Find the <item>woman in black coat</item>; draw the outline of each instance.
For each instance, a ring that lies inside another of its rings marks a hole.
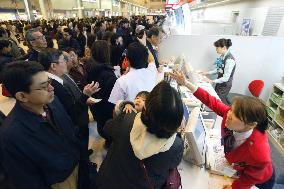
[[[107,101],[109,97],[117,78],[114,73],[113,69],[110,65],[110,51],[109,46],[106,41],[98,40],[93,45],[91,49],[92,58],[93,62],[88,62],[87,64],[88,80],[91,81],[98,82],[100,86],[101,90],[93,96],[98,99],[102,99],[101,101],[91,106],[90,109],[94,118],[97,122],[97,128],[98,132],[102,137],[106,139],[107,146],[110,141],[107,135],[104,134],[103,129],[104,125],[107,120],[112,118],[113,109],[115,105]]]
[[[148,189],[147,182],[140,164],[142,159],[143,160],[153,188],[160,189],[164,186],[170,170],[177,167],[181,161],[183,152],[183,142],[181,138],[177,136],[176,132],[181,123],[183,116],[183,106],[179,95],[167,82],[161,82],[155,87],[149,95],[146,101],[145,108],[141,113],[122,114],[106,123],[104,130],[107,134],[111,136],[113,141],[107,154],[98,172],[97,183],[100,189]]]

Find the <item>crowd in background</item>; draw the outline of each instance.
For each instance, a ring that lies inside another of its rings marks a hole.
[[[4,96],[16,98],[16,104],[7,117],[1,114],[0,140],[0,186],[4,188],[38,189],[43,188],[49,189],[126,188],[147,188],[149,179],[153,188],[160,188],[164,187],[171,170],[177,171],[176,167],[180,163],[183,151],[183,142],[176,132],[181,123],[183,112],[181,100],[177,93],[166,81],[156,85],[157,72],[160,65],[158,57],[158,45],[165,34],[161,27],[165,18],[161,16],[154,17],[151,21],[144,16],[134,16],[129,19],[122,17],[102,18],[96,17],[92,18],[53,20],[38,20],[34,22],[20,21],[5,21],[0,23],[0,80],[2,84],[2,92]],[[93,151],[88,149],[89,137],[89,121],[88,108],[97,124],[98,133],[105,139],[105,147],[108,152],[98,172],[96,166],[88,160]],[[142,176],[146,166],[148,173],[147,177]],[[121,113],[117,113],[116,109],[121,109]],[[151,146],[146,145],[150,142]]]

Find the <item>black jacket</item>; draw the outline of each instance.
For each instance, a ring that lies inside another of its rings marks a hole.
[[[25,109],[17,102],[15,106],[7,117],[0,131],[0,160],[14,189],[50,189],[52,184],[62,182],[71,174],[75,167],[79,162],[80,148],[79,141],[76,134],[71,120],[67,115],[59,101],[55,98],[53,102],[48,105],[49,109],[52,114],[55,126],[52,125],[41,117]]]
[[[79,57],[83,57],[84,55],[86,43],[86,39],[85,35],[82,34],[84,33],[81,33],[77,36],[76,34],[75,38],[78,42],[81,50],[80,49],[80,54],[78,54]]]
[[[140,161],[134,154],[130,140],[130,134],[136,114],[132,113],[133,114],[122,114],[106,123],[104,130],[107,134],[111,136],[113,141],[105,159],[102,164],[98,173],[97,184],[100,189],[148,189],[146,180],[144,176],[142,168],[140,166]],[[159,153],[143,160],[148,172],[151,182],[155,189],[161,189],[165,183],[170,169],[176,168],[181,161],[183,152],[183,143],[181,138],[177,136],[173,144],[168,151]]]
[[[7,177],[7,175],[4,170],[2,163],[0,161],[0,188],[3,189],[11,189],[11,186],[9,186],[9,182],[10,183]],[[2,124],[4,121],[6,117],[4,113],[0,111],[0,126],[1,128]]]
[[[107,101],[109,97],[113,87],[117,79],[115,75],[112,67],[106,64],[100,63],[94,63],[91,67],[89,71],[88,76],[89,83],[92,81],[96,82],[100,82],[99,83],[101,90],[92,96],[99,99],[103,99],[101,101],[91,106],[90,108],[93,115],[98,124],[103,126],[107,120],[112,118],[112,114],[114,106],[115,105]]]
[[[28,60],[31,61],[38,61],[38,58],[39,52],[33,49],[31,49],[28,53]]]
[[[68,114],[72,120],[75,125],[79,127],[82,125],[88,125],[88,118],[89,117],[85,116],[87,110],[86,101],[88,97],[82,93],[82,95],[80,99],[76,99],[73,95],[68,88],[69,87],[67,83],[66,87],[65,84],[63,85],[57,81],[53,79],[51,84],[54,88],[54,93],[58,98],[62,104],[65,110]],[[82,121],[82,117],[86,119],[84,119]]]
[[[122,60],[122,56],[123,50],[124,52],[123,46],[119,45],[111,45],[111,49],[110,60],[112,66],[120,66],[121,58]]]

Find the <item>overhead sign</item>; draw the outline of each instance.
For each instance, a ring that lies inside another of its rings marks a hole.
[[[88,2],[95,3],[97,1],[95,0],[82,0],[82,2]]]
[[[179,0],[168,0],[167,3],[168,4],[177,4],[181,1]]]
[[[165,4],[164,7],[165,10],[168,11],[172,10],[172,8],[174,4]]]

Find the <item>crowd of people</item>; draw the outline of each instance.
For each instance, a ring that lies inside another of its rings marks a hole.
[[[36,189],[43,188],[69,189],[106,188],[147,188],[147,184],[142,177],[144,171],[139,167],[141,159],[149,170],[149,175],[155,188],[161,188],[165,183],[170,170],[176,167],[180,163],[183,150],[182,140],[175,133],[181,122],[183,113],[180,96],[165,82],[161,83],[155,87],[158,66],[157,47],[163,35],[163,31],[160,26],[164,18],[160,17],[155,18],[155,22],[151,23],[144,17],[133,17],[129,20],[121,17],[111,18],[91,18],[62,20],[40,21],[29,23],[22,21],[9,21],[0,23],[0,66],[1,72],[0,76],[3,89],[3,95],[15,98],[16,104],[4,121],[1,127],[0,140],[1,173],[6,179],[6,188]],[[98,172],[96,166],[89,161],[89,155],[93,153],[88,147],[89,131],[89,119],[88,110],[89,108],[97,124],[98,133],[105,139],[105,148],[109,151]],[[129,114],[115,113],[115,106],[121,106],[121,100],[126,104],[131,101],[128,107]],[[121,119],[125,120],[126,126],[117,134],[115,130],[120,127]],[[29,48],[26,53],[20,46],[21,42]],[[168,119],[161,118],[155,111],[167,115]],[[142,133],[146,137],[130,139]],[[153,146],[146,146],[148,140],[152,140]],[[141,142],[146,144],[145,149],[139,147]],[[118,151],[126,151],[128,158]],[[116,169],[124,161],[124,168]],[[140,169],[138,175],[132,174]],[[127,166],[130,161],[134,166]],[[117,176],[110,175],[117,171]],[[120,175],[122,180],[117,184]],[[131,127],[136,128],[130,133]],[[144,150],[151,151],[144,154]],[[165,106],[171,106],[170,110]]]
[[[157,84],[156,78],[159,67],[163,62],[158,57],[158,46],[164,34],[161,26],[165,17],[156,17],[151,23],[143,16],[134,16],[129,20],[123,17],[101,18],[91,18],[27,22],[23,21],[8,21],[0,23],[0,77],[3,95],[15,98],[17,102],[7,117],[1,113],[0,144],[0,187],[7,189],[124,189],[168,188],[168,178],[178,172],[176,168],[180,164],[183,154],[184,146],[182,138],[177,132],[182,122],[184,111],[180,95],[168,82],[163,81]],[[179,73],[170,74],[178,83],[187,87],[207,105],[224,118],[222,124],[222,133],[225,143],[226,157],[230,163],[235,163],[238,168],[240,178],[224,188],[247,189],[254,185],[264,189],[271,189],[274,183],[275,175],[271,160],[265,131],[267,127],[267,116],[265,108],[260,101],[254,98],[240,97],[233,102],[232,108],[223,104],[203,90],[190,83]],[[96,122],[99,135],[105,139],[105,148],[109,150],[99,169],[89,159],[89,155],[95,153],[88,149],[89,137],[89,108]],[[236,137],[239,132],[242,140],[233,143],[231,138]],[[28,48],[27,53],[18,45],[23,42]],[[255,142],[254,149],[250,151],[252,145],[251,141]],[[242,156],[246,151],[250,156]],[[217,44],[216,48],[225,47]],[[236,163],[243,163],[240,167]]]

